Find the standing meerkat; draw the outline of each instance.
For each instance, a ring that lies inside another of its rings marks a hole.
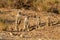
[[[19,10],[16,16],[16,22],[15,20],[16,26],[16,30],[19,31],[19,27],[18,27],[21,21],[21,17],[20,12]]]
[[[37,24],[37,28],[38,28],[40,20],[40,17],[35,18],[37,19],[36,26]]]
[[[29,23],[28,24],[29,18],[27,15],[24,20],[24,29],[28,31],[29,31],[28,27]]]

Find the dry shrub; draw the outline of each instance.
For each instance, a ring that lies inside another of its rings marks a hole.
[[[49,9],[53,10],[55,7],[59,12],[60,8],[59,10],[60,6],[58,5],[60,5],[60,1],[58,0],[20,0],[16,1],[17,2],[13,5],[15,5],[14,8],[19,8],[17,9],[24,8],[29,9],[29,8],[34,10],[38,9],[36,10],[43,11],[48,11]]]
[[[46,11],[51,8],[58,8],[58,5],[60,5],[60,1],[58,0],[36,0],[36,2],[34,2],[34,6],[37,7],[38,10]]]

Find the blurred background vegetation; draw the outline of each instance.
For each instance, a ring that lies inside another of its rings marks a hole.
[[[0,8],[4,8],[2,7],[7,8],[14,8],[19,9],[23,8],[27,9],[31,9],[35,10],[36,9],[40,11],[46,11],[53,10],[55,7],[58,11],[59,10],[60,13],[60,0],[0,0]]]

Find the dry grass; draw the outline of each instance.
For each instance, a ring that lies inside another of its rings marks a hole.
[[[13,8],[22,9],[20,8],[31,9],[36,10],[36,9],[40,11],[48,11],[50,9],[54,8],[58,9],[59,13],[60,11],[60,0],[16,0],[18,1],[14,0],[6,0],[8,1],[4,0],[0,0],[0,8],[3,7],[9,8]]]
[[[18,1],[14,0],[0,0],[0,9],[2,7],[9,8],[13,8],[22,9],[20,8],[31,9],[36,10],[36,9],[40,11],[48,11],[48,10],[53,8],[57,8],[60,13],[60,0],[48,0],[50,1],[46,0],[16,0]]]

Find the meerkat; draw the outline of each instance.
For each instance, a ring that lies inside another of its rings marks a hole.
[[[26,18],[24,20],[24,30],[25,28],[28,32],[29,31],[28,27],[29,23],[28,24],[29,17],[27,15]]]
[[[21,21],[21,17],[20,12],[19,10],[16,16],[16,19],[15,24],[16,22],[16,27],[17,29],[15,30],[19,31],[18,25],[19,25]]]

